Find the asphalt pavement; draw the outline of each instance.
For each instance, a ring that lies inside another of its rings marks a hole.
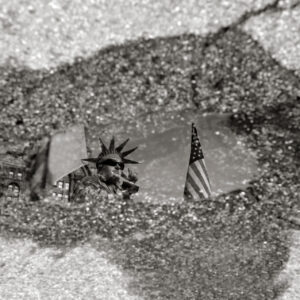
[[[96,139],[100,128],[105,139],[114,134],[121,139],[134,126],[140,136],[149,136],[144,126],[149,121],[163,133],[170,129],[166,125],[169,115],[191,110],[195,114],[230,116],[228,126],[257,162],[257,169],[247,186],[238,191],[227,191],[212,203],[159,204],[154,201],[137,203],[111,202],[96,204],[93,199],[83,207],[59,207],[46,204],[1,202],[1,208],[7,210],[7,216],[1,216],[0,299],[149,299],[300,299],[299,231],[297,211],[300,191],[299,181],[300,63],[300,1],[191,1],[61,1],[41,2],[36,0],[8,1],[0,0],[0,141],[4,146],[17,143],[24,145],[75,123],[84,123],[89,130],[89,141]],[[159,154],[165,160],[171,159],[170,146],[155,137],[161,144],[152,163],[159,168]],[[226,162],[227,149],[220,152]]]

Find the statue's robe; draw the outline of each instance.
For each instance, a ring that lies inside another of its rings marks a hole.
[[[80,181],[76,182],[73,194],[72,200],[79,203],[89,200],[89,196],[90,196],[96,193],[98,195],[96,196],[105,197],[109,197],[109,195],[114,196],[112,195],[116,194],[116,190],[112,186],[108,186],[107,184],[100,180],[99,176],[95,175],[89,175],[91,176],[86,176],[81,179]]]
[[[117,184],[108,184],[102,180],[99,175],[88,175],[84,177],[79,181],[75,185],[72,200],[79,203],[83,202],[88,201],[89,197],[96,194],[97,196],[107,198],[116,196],[120,196],[125,199],[129,199],[132,194],[138,192],[130,187],[123,187]],[[129,177],[122,173],[122,177],[133,185],[137,178],[135,177]],[[130,181],[127,179],[132,179]]]

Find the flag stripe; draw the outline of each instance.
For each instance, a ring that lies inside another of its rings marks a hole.
[[[206,197],[205,196],[200,189],[200,188],[191,175],[189,171],[188,173],[187,178],[187,184],[189,184],[192,189],[193,193],[190,193],[194,196],[193,194],[196,193],[196,197],[193,197],[197,199],[198,198],[202,199]]]
[[[211,192],[211,187],[209,178],[207,170],[205,161],[203,160],[205,159],[201,159],[200,162],[200,163],[205,174],[209,185],[209,186]]]
[[[210,193],[209,183],[206,177],[204,172],[203,171],[200,163],[198,162],[200,161],[197,161],[192,164],[191,163],[191,167],[193,167],[193,169],[196,174],[200,179],[205,187],[208,194]]]
[[[199,196],[194,189],[192,185],[188,182],[187,181],[186,188],[186,193],[187,193],[194,198],[194,199],[199,197]]]
[[[192,164],[189,169],[189,174],[191,179],[192,177],[193,181],[197,187],[197,190],[202,191],[205,197],[208,197],[208,193],[209,194],[206,188],[205,183],[202,178],[198,176],[199,175],[195,173]]]
[[[206,181],[203,175],[204,175],[202,171],[201,173],[201,169],[199,169],[199,164],[196,164],[196,162],[191,165],[190,166],[190,167],[193,171],[195,175],[194,175],[198,180],[198,181],[204,189],[206,194],[207,197],[210,193],[209,186],[208,186]]]
[[[209,179],[206,176],[205,172],[204,172],[201,164],[200,161],[197,161],[194,163],[195,167],[196,171],[195,169],[196,174],[199,174],[196,172],[200,172],[201,178],[205,181],[205,185],[207,189],[206,189],[209,195],[211,192]]]

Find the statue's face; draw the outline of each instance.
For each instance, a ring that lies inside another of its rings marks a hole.
[[[114,179],[116,180],[117,179],[121,176],[121,173],[124,168],[124,164],[122,162],[118,162],[113,160],[108,160],[99,165],[98,169],[98,173],[103,177],[106,182],[110,181]]]

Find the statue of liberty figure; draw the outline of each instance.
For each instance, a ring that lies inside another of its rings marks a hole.
[[[101,151],[98,157],[82,159],[85,161],[95,164],[96,170],[94,175],[86,165],[87,175],[78,182],[76,184],[73,195],[73,201],[78,202],[82,202],[86,201],[91,193],[100,195],[106,197],[117,195],[121,196],[126,199],[129,199],[131,195],[138,192],[139,188],[135,183],[137,182],[137,175],[135,174],[128,168],[126,173],[124,169],[126,164],[138,164],[138,162],[133,160],[127,159],[126,157],[137,149],[136,147],[126,151],[122,152],[129,139],[126,140],[115,148],[115,141],[114,136],[110,142],[108,148],[100,138]]]

